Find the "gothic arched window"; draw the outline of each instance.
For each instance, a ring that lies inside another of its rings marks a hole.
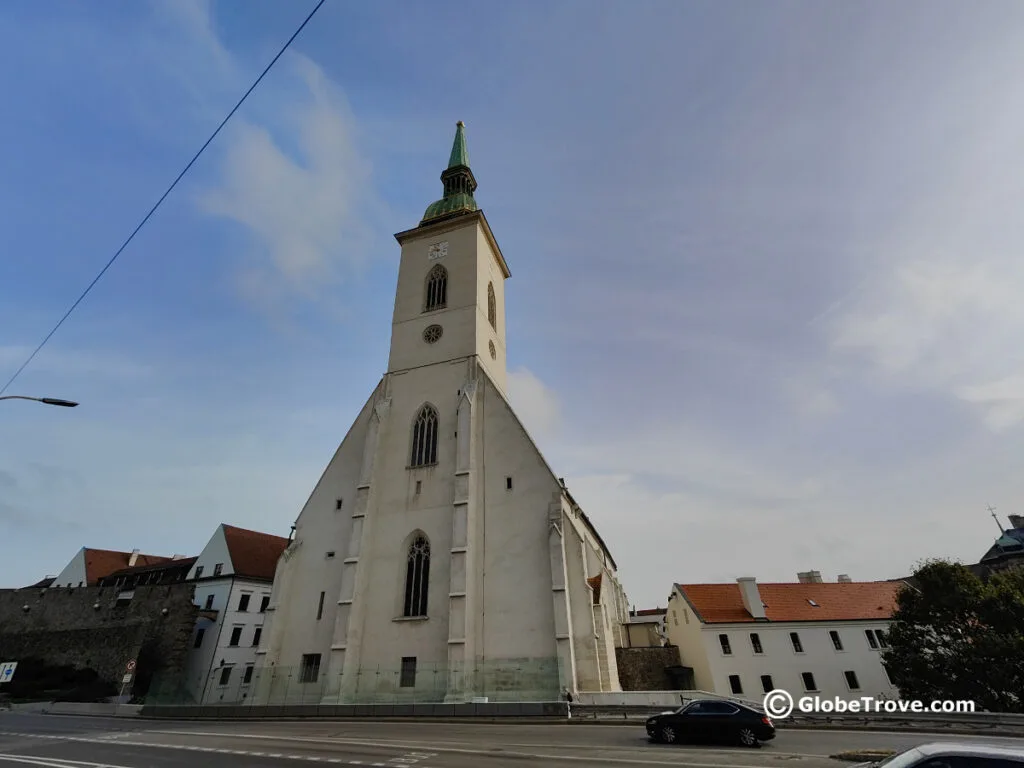
[[[496,300],[493,283],[489,283],[487,293],[487,303],[488,319],[493,328],[496,330]]]
[[[419,412],[413,426],[411,458],[410,466],[415,467],[431,465],[437,463],[438,423],[438,415],[436,410],[428,404],[423,406]]]
[[[410,546],[408,552],[405,583],[404,617],[427,617],[427,603],[429,579],[430,555],[429,543],[424,535],[418,535]]]
[[[427,276],[424,311],[431,311],[444,308],[446,305],[448,272],[444,266],[437,264],[430,271]]]

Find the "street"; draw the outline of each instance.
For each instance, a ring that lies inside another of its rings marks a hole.
[[[0,713],[0,767],[29,765],[56,768],[178,768],[207,764],[227,768],[273,768],[297,761],[396,768],[401,765],[422,768],[522,767],[525,762],[540,765],[566,764],[582,768],[615,765],[687,766],[693,768],[741,768],[795,766],[810,768],[838,767],[845,764],[829,759],[830,754],[853,749],[899,749],[926,741],[958,740],[949,736],[838,731],[781,731],[775,742],[758,749],[656,745],[647,742],[642,726],[582,725],[543,725],[487,723],[331,721],[205,722],[162,721]],[[1020,744],[1014,739],[985,739],[986,743]]]

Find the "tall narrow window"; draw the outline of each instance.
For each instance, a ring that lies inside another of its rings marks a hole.
[[[444,308],[446,306],[448,273],[444,266],[437,264],[428,273],[426,286],[425,307],[424,311],[431,311]]]
[[[427,615],[427,602],[429,578],[430,554],[429,544],[424,536],[418,536],[410,547],[408,555],[405,588],[404,617],[421,617]]]
[[[750,633],[750,640],[752,648],[754,654],[763,654],[763,647],[758,633]]]
[[[437,463],[438,421],[438,415],[435,409],[429,405],[424,405],[417,416],[413,429],[412,448],[410,465],[413,467],[426,466]]]
[[[321,654],[302,654],[299,681],[301,683],[314,683],[318,680],[321,658]]]
[[[731,645],[727,634],[719,634],[719,640],[721,647],[722,653],[725,655],[731,655]]]
[[[416,657],[403,657],[401,661],[400,683],[400,687],[415,687],[416,673]]]
[[[764,693],[768,693],[774,690],[774,684],[771,675],[762,675],[760,679]]]
[[[487,294],[488,320],[492,327],[496,330],[496,300],[493,283],[488,284]]]
[[[730,675],[729,678],[730,687],[733,694],[738,695],[743,695],[743,690],[740,677],[739,675]]]
[[[794,632],[790,632],[790,637],[794,652],[797,653],[803,653],[803,647],[798,633]]]
[[[323,612],[325,597],[325,591],[320,593],[316,619],[319,621],[323,616]]]
[[[829,632],[829,634],[832,642],[836,651],[843,651],[844,649],[841,639],[838,632],[834,630]]]

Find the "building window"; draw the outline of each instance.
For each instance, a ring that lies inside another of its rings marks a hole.
[[[763,654],[763,647],[758,633],[750,633],[750,640],[754,655],[755,654]]]
[[[336,551],[327,551],[325,555],[326,560],[327,559],[334,559],[336,555]]]
[[[245,666],[242,684],[250,684],[252,680],[254,669],[254,665],[249,664]]]
[[[442,265],[436,264],[427,275],[425,302],[425,312],[442,309],[446,306],[447,292],[447,284],[448,272]]]
[[[774,690],[774,686],[773,681],[771,675],[762,675],[760,678],[762,686],[764,693],[768,693]]]
[[[318,621],[322,619],[325,596],[325,591],[320,593],[316,619],[319,620]]]
[[[254,631],[252,645],[254,647],[258,647],[259,645],[262,631],[262,627],[256,627]]]
[[[401,661],[400,683],[400,687],[415,687],[417,657],[403,657]]]
[[[221,672],[219,682],[219,686],[224,686],[228,685],[231,676],[232,668],[231,666],[226,666],[221,668]]]
[[[197,579],[201,578],[204,570],[204,566],[197,566],[194,578]]]
[[[865,634],[868,641],[869,645],[872,649],[878,649],[879,645],[876,639],[874,631],[869,629],[870,630],[865,630]]]
[[[232,630],[229,642],[229,646],[235,647],[239,645],[241,635],[243,630],[243,626],[235,626]]]
[[[427,613],[427,602],[429,578],[430,554],[429,544],[424,536],[418,536],[411,545],[408,553],[405,586],[404,617],[425,617]]]
[[[885,631],[880,629],[875,631],[877,641],[879,645],[882,649],[888,648],[887,635]]]
[[[213,610],[214,597],[213,593],[207,596],[205,603],[204,610]]]
[[[738,695],[742,695],[743,691],[741,681],[739,675],[729,675],[729,682],[732,693]]]
[[[512,476],[507,476],[506,479],[506,490],[511,491],[513,488]]]
[[[411,461],[411,466],[416,467],[437,464],[438,422],[438,413],[431,405],[424,405],[417,416],[413,429]]]
[[[487,292],[487,304],[488,320],[492,327],[496,330],[496,299],[493,284],[489,282]]]
[[[421,493],[422,481],[418,480],[417,479],[415,486],[415,494],[418,495]]]
[[[214,567],[213,576],[220,576],[223,571],[223,563],[217,563]]]
[[[722,653],[725,655],[731,655],[731,645],[728,636],[725,634],[719,634],[719,640],[721,647]]]
[[[247,612],[251,598],[251,594],[242,594],[239,599],[238,610],[240,612]]]
[[[343,506],[343,500],[342,498],[338,498],[337,500],[336,498],[336,510],[341,510]]]
[[[807,672],[801,673],[801,675],[804,688],[806,692],[813,692],[818,690],[815,683],[813,673]]]
[[[260,613],[265,613],[269,605],[270,600],[270,596],[264,595],[261,600]]]
[[[197,649],[201,647],[205,633],[206,629],[204,628],[199,628],[197,631],[193,647]]]
[[[829,632],[830,637],[834,647],[836,651],[842,651],[844,650],[842,642],[838,632],[833,630]]]
[[[303,654],[300,671],[300,683],[315,683],[318,679],[321,656],[320,654]]]
[[[851,691],[855,691],[860,690],[859,682],[856,675],[855,671],[845,671],[844,674],[847,685]]]
[[[790,632],[790,637],[794,652],[797,653],[803,653],[803,647],[798,633],[794,632]]]

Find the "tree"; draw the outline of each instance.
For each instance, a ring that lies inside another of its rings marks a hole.
[[[963,565],[940,560],[924,562],[915,572],[910,585],[900,591],[889,634],[889,648],[882,657],[889,675],[904,699],[973,701],[978,709],[999,712],[1024,712],[1024,571],[1012,571],[983,578],[976,575]]]

